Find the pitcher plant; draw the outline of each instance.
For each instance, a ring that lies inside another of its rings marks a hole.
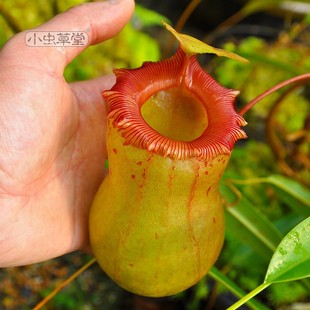
[[[219,191],[219,183],[227,165],[236,140],[247,138],[241,127],[247,125],[242,116],[251,106],[245,107],[241,113],[236,113],[234,106],[234,101],[239,92],[222,86],[200,67],[196,57],[200,53],[212,53],[246,62],[242,57],[226,51],[214,48],[194,38],[177,32],[166,23],[167,29],[179,40],[180,46],[171,58],[157,62],[148,62],[136,69],[115,69],[116,84],[103,94],[108,106],[107,125],[107,145],[109,165],[109,172],[99,189],[93,202],[90,215],[90,240],[93,252],[102,269],[117,283],[125,289],[139,295],[157,297],[175,294],[192,286],[205,276],[219,256],[224,240],[224,215],[221,197]]]

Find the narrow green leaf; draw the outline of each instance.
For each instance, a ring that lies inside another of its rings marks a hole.
[[[270,262],[265,278],[264,283],[271,283],[295,280],[305,278],[310,276],[310,216],[289,232],[282,240],[274,254]]]
[[[246,3],[246,4],[241,10],[243,17],[245,17],[249,15],[260,11],[269,10],[269,9],[277,7],[284,0],[251,0]]]
[[[228,233],[238,240],[243,244],[249,247],[260,259],[264,260],[267,265],[270,260],[274,252],[270,249],[254,235],[237,219],[226,210],[225,211],[225,220],[227,233]]]
[[[298,182],[290,178],[280,175],[271,175],[267,177],[266,176],[266,181],[291,195],[293,197],[297,200],[298,200],[305,205],[305,206],[310,207],[310,189],[307,188],[302,185]]]
[[[253,246],[258,247],[258,241],[263,244],[265,248],[263,252],[266,252],[268,256],[268,261],[274,251],[281,240],[282,236],[273,223],[272,223],[260,212],[243,196],[239,201],[238,205],[226,208],[227,213],[229,214],[234,218],[247,230],[247,234],[251,233],[259,241],[251,240],[257,244]],[[236,197],[232,190],[227,186],[226,187],[222,182],[220,187],[221,193],[228,201],[233,201]],[[242,239],[244,239],[245,234],[239,234],[242,235]],[[240,226],[237,233],[240,233]],[[232,223],[234,221],[228,220]]]
[[[286,203],[293,211],[305,217],[310,216],[310,190],[298,182],[290,178],[280,175],[272,175],[264,178],[265,181],[273,186],[278,195],[279,199]]]
[[[241,298],[247,295],[246,294],[240,287],[239,287],[230,279],[222,273],[215,267],[212,267],[208,274],[208,276],[212,277],[212,278],[220,283],[224,286],[236,296],[236,297]],[[266,310],[270,309],[268,308],[259,302],[253,299],[250,299],[247,304],[251,309],[258,310]]]
[[[309,4],[309,0],[292,0],[288,1],[282,0],[250,0],[245,4],[241,10],[241,13],[243,17],[245,17],[251,14],[261,11],[266,11],[272,9],[274,10],[277,9],[288,9],[290,5],[294,6],[294,2],[305,3]],[[307,12],[307,8],[304,8],[304,14],[308,13]]]
[[[260,178],[254,178],[242,180],[236,180],[238,179],[231,180],[231,184],[240,184],[247,185],[261,183],[266,183],[272,185],[278,194],[280,199],[286,203],[292,210],[304,217],[310,216],[310,190],[298,182],[293,179],[280,175],[269,175],[271,176]]]

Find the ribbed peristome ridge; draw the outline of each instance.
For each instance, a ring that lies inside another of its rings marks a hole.
[[[103,93],[104,97],[108,103],[109,108],[108,119],[113,119],[113,125],[119,129],[127,145],[131,145],[174,159],[187,159],[193,157],[203,160],[209,160],[221,154],[229,154],[238,139],[246,138],[246,133],[239,127],[247,125],[245,121],[234,109],[234,101],[239,92],[223,87],[201,68],[195,56],[189,57],[179,48],[175,55],[168,59],[158,62],[147,62],[137,69],[119,69],[115,70],[117,81],[111,90]],[[178,86],[182,86],[199,98],[205,109],[208,116],[208,126],[198,138],[188,142],[174,140],[159,133],[147,124],[141,114],[141,108],[148,98],[160,91]]]

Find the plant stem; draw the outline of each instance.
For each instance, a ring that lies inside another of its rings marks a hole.
[[[202,0],[192,0],[183,12],[181,16],[177,22],[175,26],[175,29],[179,32],[181,32],[188,19],[196,8],[199,5]]]
[[[284,81],[274,86],[268,90],[264,92],[251,101],[244,107],[239,111],[239,114],[242,116],[249,110],[258,102],[267,96],[283,87],[284,87],[292,83],[301,82],[301,81],[310,79],[310,73],[306,73],[306,74],[299,75],[297,76]]]
[[[34,310],[38,310],[40,309],[49,301],[62,289],[75,279],[75,278],[92,265],[96,262],[96,259],[94,258],[85,264],[72,275],[69,278],[62,282],[48,295],[38,304],[32,309]]]
[[[259,293],[270,285],[272,283],[263,283],[241,299],[237,302],[228,308],[227,310],[233,310],[237,309],[248,301]]]
[[[242,298],[247,294],[231,280],[228,278],[220,271],[214,266],[213,266],[208,273],[208,275],[216,281],[224,286],[238,298]],[[266,307],[259,302],[254,299],[248,301],[248,307],[254,310],[266,310],[270,309]]]

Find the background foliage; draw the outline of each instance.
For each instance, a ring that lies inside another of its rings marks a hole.
[[[107,278],[97,266],[92,266],[62,291],[47,305],[46,309],[144,309],[151,306],[155,309],[225,309],[238,299],[236,292],[243,294],[257,288],[264,280],[267,268],[271,258],[282,238],[299,223],[310,216],[309,127],[309,85],[289,91],[284,90],[270,96],[253,108],[245,117],[249,124],[245,129],[250,139],[238,143],[233,152],[231,160],[220,187],[226,207],[226,240],[221,256],[210,274],[194,287],[178,295],[164,299],[150,299],[138,297],[124,291]],[[140,1],[137,6],[134,17],[121,33],[111,40],[89,48],[66,67],[65,76],[68,81],[88,79],[110,73],[114,67],[126,67],[133,68],[141,65],[143,61],[155,61],[172,54],[174,46],[170,36],[161,28],[161,19],[169,20],[174,24],[185,25],[184,32],[205,40],[212,45],[234,51],[250,60],[249,66],[231,60],[206,56],[199,58],[202,65],[224,86],[240,90],[240,95],[236,104],[238,109],[262,92],[279,82],[299,74],[310,72],[309,36],[310,9],[297,14],[296,1],[225,0],[193,1]],[[74,253],[41,264],[0,270],[0,309],[30,309],[62,281],[91,258],[82,253]],[[16,32],[32,28],[71,6],[85,2],[77,0],[51,1],[47,6],[46,1],[5,0],[0,3],[0,47]],[[309,307],[310,282],[306,279],[296,281],[273,284],[258,296],[259,303],[250,306],[257,309],[297,309],[301,305]],[[180,18],[187,5],[195,2],[199,5],[186,22],[187,17]],[[284,6],[284,2],[293,4],[289,10]],[[219,9],[225,5],[227,16]],[[308,223],[305,228],[308,233],[310,229]],[[310,4],[307,0],[298,3]]]

